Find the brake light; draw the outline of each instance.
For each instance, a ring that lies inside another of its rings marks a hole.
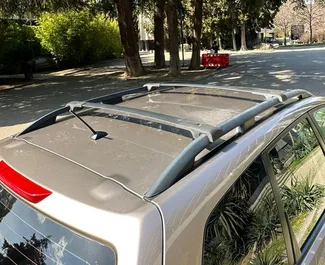
[[[9,166],[2,160],[0,163],[0,181],[9,188],[16,193],[25,199],[33,203],[37,203],[41,201],[51,194],[53,193],[42,187],[28,179],[13,169]]]

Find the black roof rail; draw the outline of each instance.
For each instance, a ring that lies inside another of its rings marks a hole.
[[[122,102],[122,97],[125,96],[135,94],[144,93],[145,95],[151,92],[151,90],[146,87],[143,87],[145,86],[137,88],[129,89],[104,95],[99,97],[93,98],[86,101],[86,102],[97,103],[101,103],[116,104]],[[15,136],[19,136],[46,126],[55,123],[57,116],[58,116],[67,112],[71,109],[67,106],[65,106],[51,112],[43,116],[37,120],[21,132]]]
[[[180,176],[188,166],[190,162],[194,162],[196,156],[202,151],[210,145],[210,143],[206,135],[202,135],[194,140],[178,154],[170,164],[161,174],[148,191],[146,192],[145,197],[150,199],[158,195],[169,188],[171,186],[178,180]],[[303,98],[311,97],[312,94],[304,90],[299,89],[297,90],[287,91],[277,96],[264,101],[221,123],[216,126],[219,138],[226,134],[232,130],[238,128],[242,132],[251,127],[255,122],[256,116],[285,101],[294,98],[302,99]],[[192,85],[196,87],[198,85]]]
[[[55,123],[57,116],[58,116],[67,112],[69,112],[70,108],[71,107],[65,106],[51,112],[43,116],[37,120],[21,132],[15,136],[19,136],[27,133],[41,128],[51,124]],[[141,87],[139,88],[135,88],[121,91],[113,93],[107,94],[103,96],[98,97],[87,100],[87,102],[98,103],[117,103],[122,101],[122,97],[126,95],[128,95],[140,93],[147,93],[149,92],[147,88],[145,87]]]

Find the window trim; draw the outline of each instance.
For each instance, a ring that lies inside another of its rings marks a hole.
[[[320,109],[325,108],[325,105],[320,105],[315,108],[311,109],[312,110],[308,111],[308,115],[310,119],[310,122],[312,127],[315,132],[316,135],[319,139],[320,144],[325,156],[325,134],[321,128],[320,127],[313,114],[315,112]]]
[[[292,240],[290,229],[290,225],[287,221],[285,214],[284,206],[282,200],[280,192],[280,189],[276,180],[276,177],[273,171],[273,170],[270,159],[269,158],[269,152],[271,149],[269,150],[264,150],[262,154],[262,158],[265,168],[267,174],[272,188],[279,215],[281,226],[283,231],[283,235],[285,243],[288,261],[288,265],[289,263],[291,265],[296,263],[297,258],[297,254],[298,254],[295,248],[293,238]],[[272,142],[272,147],[276,144]]]
[[[272,168],[269,156],[269,152],[273,149],[277,142],[281,139],[295,126],[303,120],[307,120],[309,123],[321,148],[325,159],[325,142],[324,144],[325,135],[319,132],[317,121],[313,117],[312,113],[325,106],[325,105],[321,105],[314,108],[309,111],[298,118],[281,132],[264,150],[261,155],[264,156],[266,162],[270,167],[270,172],[268,172],[269,178],[275,180],[275,176]],[[325,220],[325,209],[324,212],[319,219],[315,225],[313,229],[300,249],[299,245],[294,242],[297,242],[295,235],[289,236],[291,242],[292,248],[292,253],[294,254],[295,260],[293,264],[300,264],[301,262],[307,254],[318,234],[321,229],[320,220]],[[281,197],[279,202],[277,200],[278,207],[283,207],[283,203]],[[292,225],[286,221],[288,228]],[[279,187],[276,182],[276,188],[279,192]]]
[[[317,221],[315,225],[304,243],[301,248],[301,252],[302,252],[301,256],[297,263],[297,264],[301,264],[308,254],[313,244],[317,238],[322,228],[325,224],[325,210],[324,208],[323,212]],[[314,132],[319,141],[325,157],[325,135],[321,128],[320,127],[313,114],[318,110],[322,108],[325,108],[325,105],[320,105],[308,111],[308,117],[309,115],[311,125]]]

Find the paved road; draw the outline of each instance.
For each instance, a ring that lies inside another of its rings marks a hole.
[[[269,52],[231,55],[231,62],[234,66],[226,71],[208,78],[206,81],[215,84],[224,85],[269,88],[280,89],[292,89],[303,88],[308,90],[317,95],[325,95],[325,47],[295,47],[293,48],[282,48]]]
[[[89,70],[73,73],[66,75],[58,75],[43,82],[37,83],[23,88],[0,92],[0,139],[22,130],[29,123],[37,118],[69,101],[85,99],[122,89],[129,87],[137,87],[148,81],[146,80],[131,80],[125,81],[117,80],[113,80],[108,77],[109,73],[123,66],[123,61],[117,61],[107,65],[99,66]],[[226,85],[237,85],[251,87],[256,87],[282,89],[304,88],[318,95],[325,95],[325,47],[319,47],[315,48],[309,47],[307,48],[300,48],[280,49],[275,51],[259,53],[253,52],[231,55],[231,62],[233,66],[218,73],[204,80],[204,82]],[[148,65],[153,59],[153,54],[142,54],[143,61]],[[191,56],[186,53],[187,61]]]

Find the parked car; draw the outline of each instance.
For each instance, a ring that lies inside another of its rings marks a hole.
[[[0,244],[2,248],[0,259],[2,264],[39,264],[154,265],[267,264],[325,264],[325,217],[323,213],[325,206],[325,99],[303,90],[280,91],[251,88],[221,87],[210,85],[168,83],[164,84],[148,84],[143,87],[114,93],[86,101],[75,101],[42,117],[20,133],[1,141],[0,146]]]

